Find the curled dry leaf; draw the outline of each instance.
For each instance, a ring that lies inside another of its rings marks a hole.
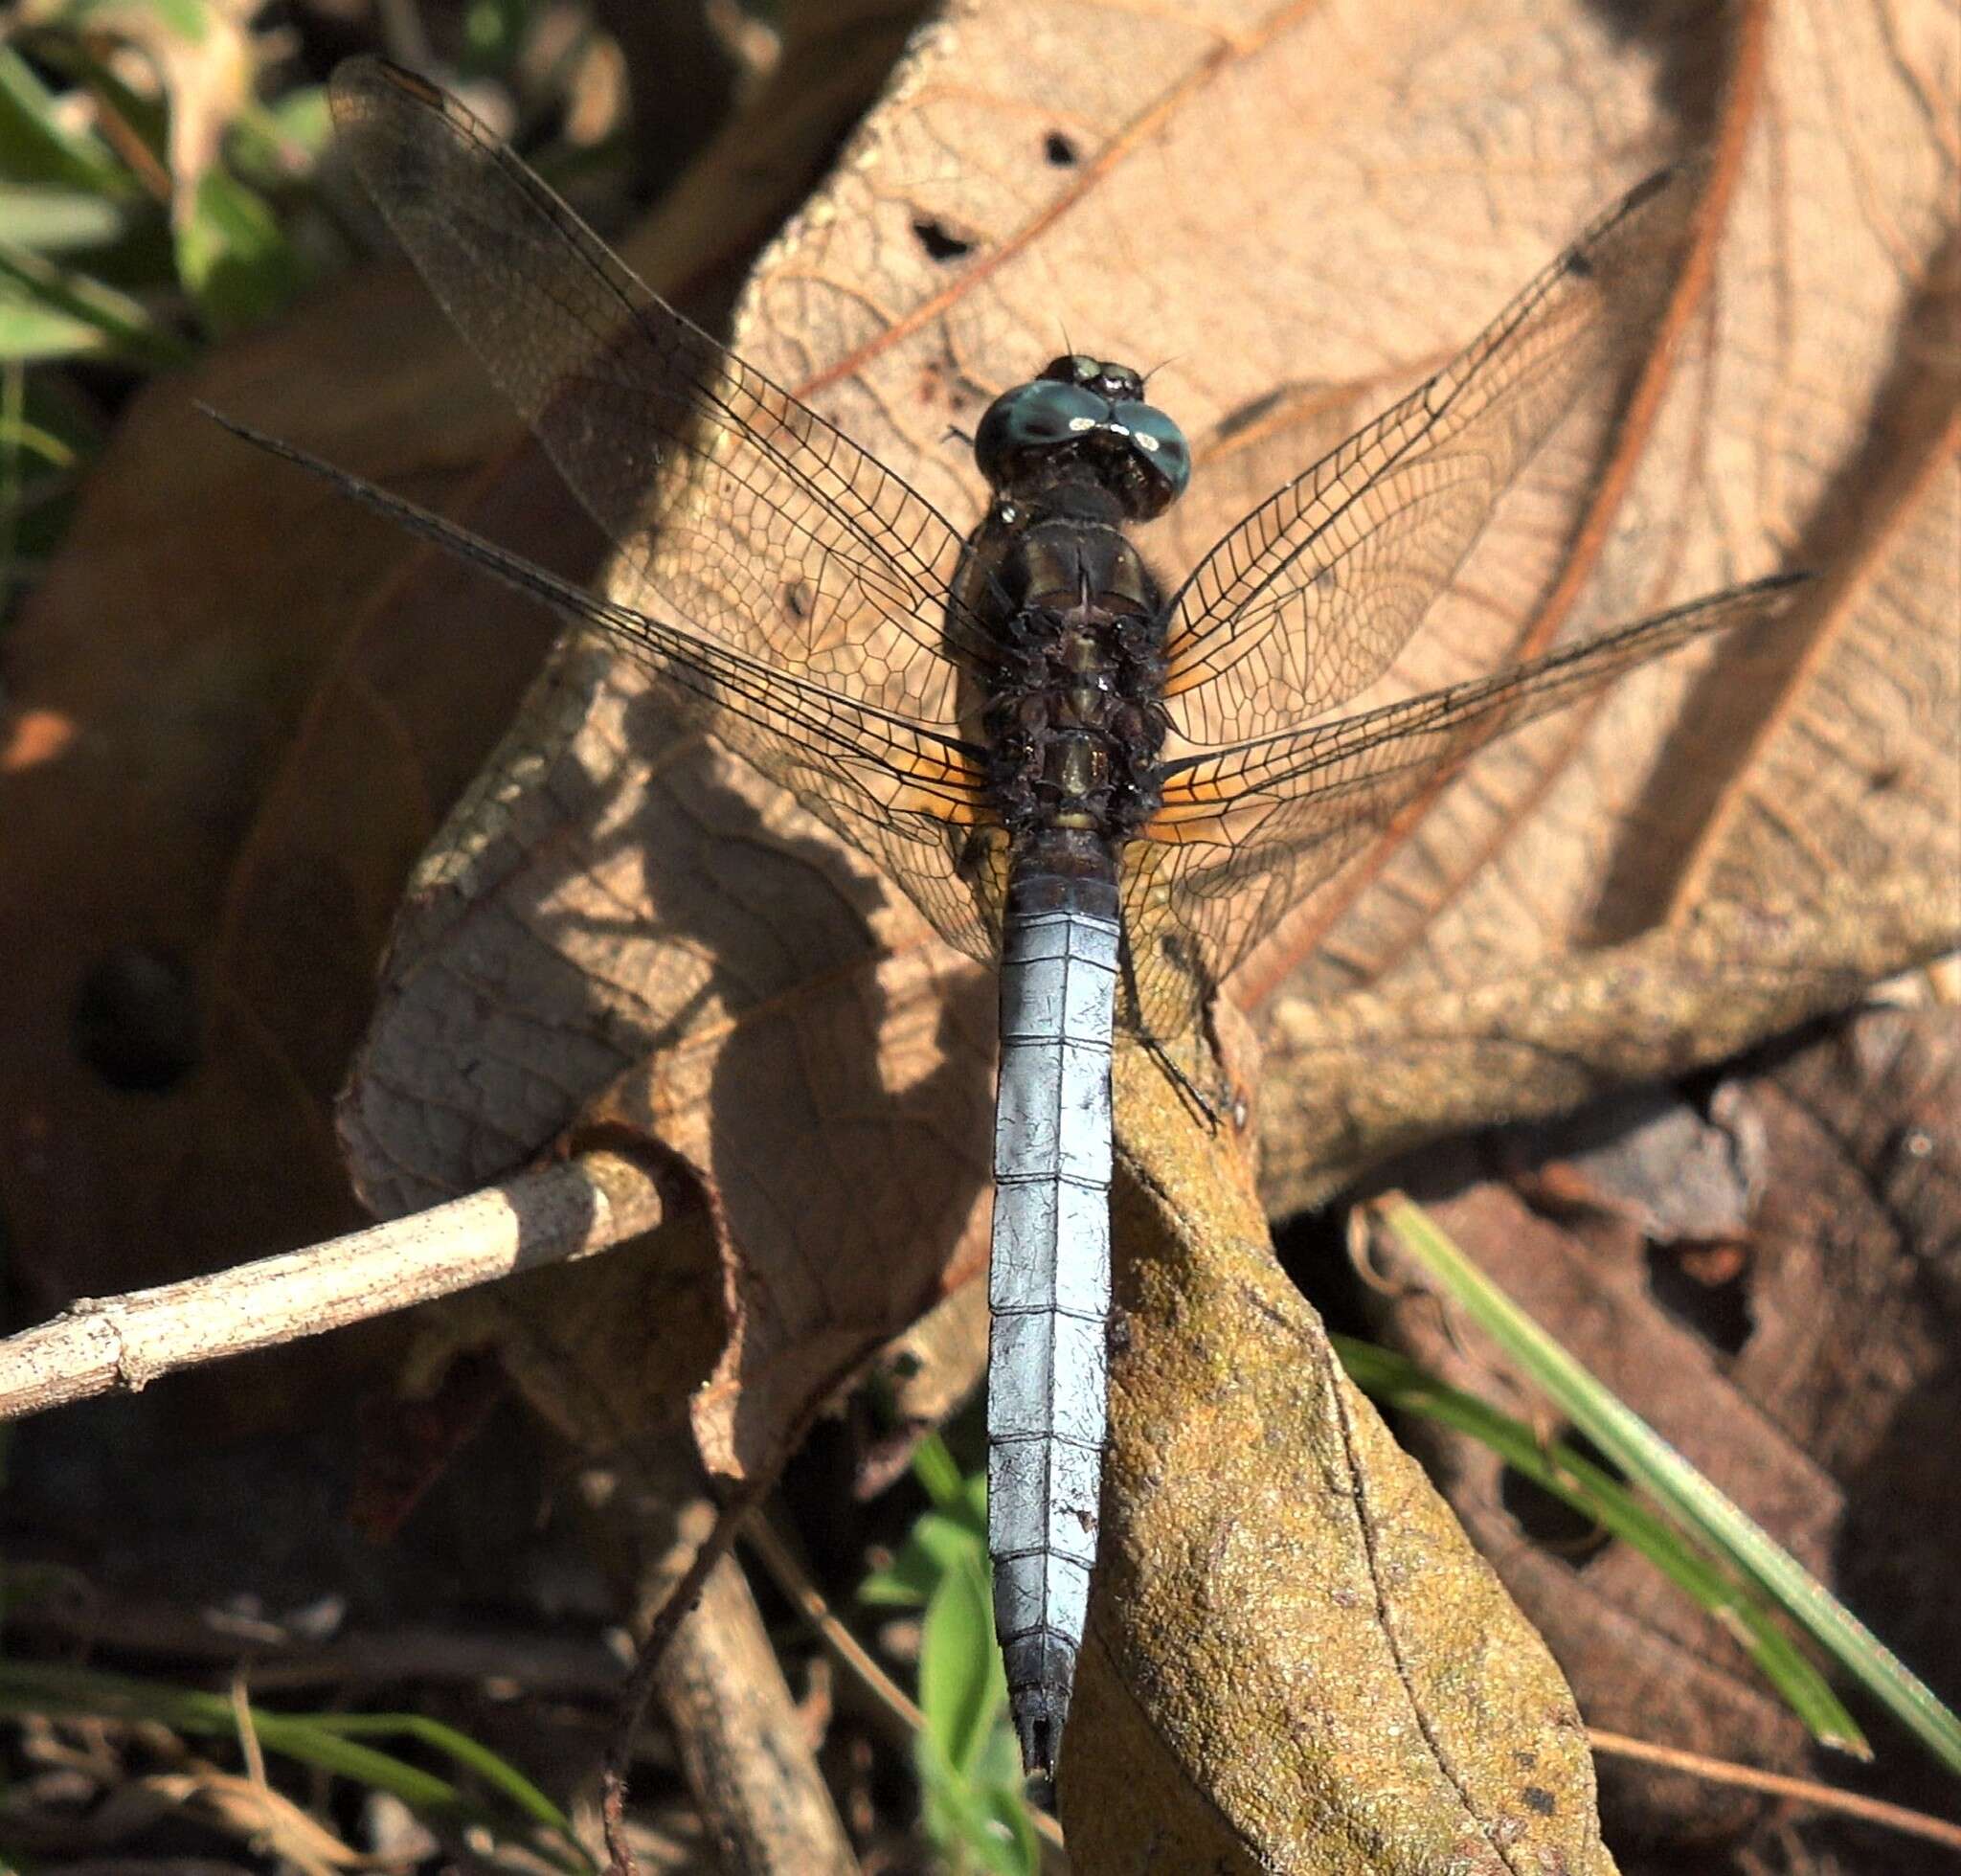
[[[1690,10],[1640,36],[1585,8],[1488,5],[1438,16],[1430,7],[1097,14],[1094,49],[1042,7],[962,6],[919,42],[829,183],[755,271],[734,343],[953,515],[977,513],[980,490],[957,430],[1058,341],[1161,364],[1152,394],[1203,439],[1193,494],[1152,547],[1175,570],[1258,496],[1441,361],[1596,208],[1647,170],[1709,149],[1681,271],[1630,379],[1602,386],[1509,494],[1429,627],[1369,701],[1425,688],[1697,591],[1816,558],[1832,573],[1779,638],[1691,656],[1492,751],[1305,906],[1239,980],[1248,999],[1284,982],[1264,1084],[1274,1191],[1297,1198],[1431,1130],[1567,1099],[1618,1074],[1711,1058],[1952,940],[1942,789],[1958,684],[1931,568],[1952,506],[1951,360],[1914,340],[1944,292],[1954,159],[1938,10]],[[594,1126],[678,1157],[710,1201],[725,1312],[712,1386],[692,1398],[704,1450],[731,1471],[774,1464],[825,1386],[980,1260],[989,990],[852,858],[736,766],[664,730],[658,698],[574,649],[417,884],[342,1125],[370,1201],[393,1210],[469,1187],[544,1139]],[[1463,1629],[1444,1620],[1405,1652],[1395,1597],[1355,1600],[1356,1650],[1384,1649],[1425,1788],[1403,1825],[1347,1839],[1353,1867],[1422,1867],[1462,1830],[1510,1869],[1557,1866],[1505,1846],[1559,1827],[1568,1867],[1606,1867],[1573,1776],[1542,1788],[1505,1750],[1538,1755],[1573,1722],[1529,1642],[1480,1653],[1476,1692],[1451,1678]],[[1203,1545],[1152,1614],[1110,1610],[1116,1583],[1146,1594],[1130,1548],[1103,1590],[1104,1660],[1121,1667],[1071,1739],[1086,1781],[1146,1730],[1251,1859],[1303,1854],[1302,1819],[1335,1801],[1310,1777],[1228,1804],[1259,1758],[1251,1731],[1207,1732],[1207,1699],[1284,1753],[1313,1732],[1331,1692],[1296,1682],[1237,1704]],[[1196,1310],[1140,1277],[1133,1331],[1173,1380],[1123,1379],[1108,1515],[1170,1557],[1179,1532],[1228,1531],[1291,1588],[1300,1542],[1270,1500],[1220,1507],[1228,1450],[1160,1477],[1144,1457],[1193,1406]],[[710,1348],[628,1346],[659,1274],[634,1269],[561,1346],[627,1423],[679,1411]],[[1386,1467],[1384,1503],[1401,1503],[1405,1478],[1366,1413],[1330,1386],[1230,1435]],[[1220,1169],[1191,1144],[1143,1143],[1123,1108],[1117,1121],[1151,1189],[1201,1195]],[[1838,812],[1796,876],[1779,863],[1792,780],[1825,792]],[[1489,1774],[1461,1773],[1447,1709],[1481,1700]],[[1727,705],[1720,775],[1680,724],[1712,696]],[[1096,1839],[1114,1862],[1151,1835],[1147,1822],[1113,1812]],[[1477,1566],[1458,1548],[1437,1572],[1474,1596]],[[1309,1332],[1293,1321],[1248,1381]],[[1843,87],[1868,84],[1873,107],[1843,110]]]
[[[1961,284],[1955,220],[1957,43],[1941,9],[1793,6],[1741,10],[1711,129],[1721,199],[1685,282],[1644,424],[1618,438],[1600,488],[1619,501],[1598,551],[1581,616],[1590,623],[1785,560],[1825,571],[1817,598],[1774,636],[1741,636],[1623,685],[1590,725],[1569,720],[1515,739],[1442,797],[1365,880],[1308,908],[1281,996],[1264,1092],[1303,1127],[1276,1126],[1269,1194],[1276,1204],[1307,1203],[1409,1139],[1412,1115],[1475,1119],[1554,1110],[1620,1076],[1674,1073],[1847,1000],[1861,977],[1940,954],[1961,936],[1952,880],[1961,862],[1961,640],[1952,629],[1961,551],[1961,370],[1951,340]]]

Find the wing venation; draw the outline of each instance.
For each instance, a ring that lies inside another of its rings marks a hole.
[[[1255,509],[1205,555],[1170,602],[1170,712],[1178,733],[1196,745],[1240,741],[1318,716],[1359,693],[1386,672],[1469,553],[1499,495],[1582,394],[1622,376],[1654,335],[1678,273],[1703,170],[1694,165],[1658,172],[1601,217],[1442,371]]]

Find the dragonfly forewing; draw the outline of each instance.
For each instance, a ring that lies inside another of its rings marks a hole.
[[[1656,337],[1679,267],[1703,172],[1695,165],[1658,172],[1597,220],[1445,368],[1253,510],[1206,554],[1172,599],[1166,705],[1177,732],[1195,745],[1228,743],[1290,729],[1347,701],[1385,674],[1468,554],[1499,497],[1584,392],[1628,376]]]
[[[662,301],[508,149],[442,91],[376,59],[354,59],[336,71],[329,93],[340,148],[450,318],[537,437],[559,473],[615,544],[637,600],[693,631],[950,732],[958,722],[962,689],[987,655],[982,633],[948,602],[963,539],[925,499],[820,416]]]

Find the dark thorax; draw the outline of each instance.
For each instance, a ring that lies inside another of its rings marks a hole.
[[[1175,426],[1141,401],[1141,383],[1124,368],[1071,356],[996,401],[977,433],[976,454],[996,496],[971,542],[961,596],[989,627],[993,655],[982,713],[991,792],[1010,841],[1010,868],[1022,904],[1096,884],[1113,911],[1117,851],[1156,811],[1160,801],[1160,755],[1166,732],[1163,593],[1125,529],[1161,510],[1183,486],[1186,452]]]

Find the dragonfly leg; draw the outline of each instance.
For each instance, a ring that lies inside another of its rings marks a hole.
[[[1126,931],[1119,949],[1119,965],[1129,1027],[1142,1047],[1171,1081],[1195,1118],[1211,1133],[1218,1133],[1221,1118],[1220,1111],[1175,1060],[1166,1043],[1154,1031],[1144,1018],[1129,937]]]

